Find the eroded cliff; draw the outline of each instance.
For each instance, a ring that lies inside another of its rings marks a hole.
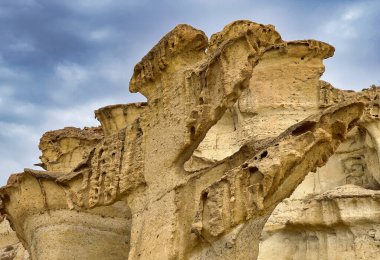
[[[235,21],[208,39],[204,33],[188,25],[179,25],[161,39],[135,67],[130,84],[130,92],[141,92],[147,99],[146,103],[111,105],[94,111],[102,126],[82,129],[67,128],[46,133],[41,139],[40,146],[43,171],[25,169],[23,173],[12,175],[5,187],[1,188],[1,212],[9,221],[19,240],[34,259],[256,259],[259,252],[260,237],[266,221],[280,202],[289,197],[309,172],[318,172],[339,154],[348,141],[365,127],[372,137],[371,160],[378,162],[378,157],[372,154],[377,150],[378,138],[376,133],[379,108],[376,88],[358,93],[337,90],[319,79],[324,71],[323,60],[333,55],[335,49],[328,44],[314,40],[283,41],[273,25],[263,25],[248,21]],[[359,175],[360,167],[354,162],[349,164],[351,184],[365,183],[372,187],[377,185],[378,172],[375,166]],[[271,235],[262,244],[263,249],[266,241],[275,240]],[[269,223],[282,221],[273,220],[273,215]]]

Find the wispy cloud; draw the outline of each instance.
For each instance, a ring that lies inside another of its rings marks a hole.
[[[59,1],[59,4],[65,6],[73,11],[80,13],[100,13],[109,11],[114,9],[121,8],[130,7],[128,8],[134,7],[145,4],[151,1],[141,0],[83,0],[79,1],[73,0],[67,0],[65,1]],[[155,4],[152,1],[151,4]]]
[[[322,21],[316,31],[316,34],[319,35],[328,42],[336,47],[335,56],[326,62],[326,71],[324,75],[324,79],[331,82],[335,86],[340,88],[357,90],[368,87],[372,84],[378,84],[378,80],[377,73],[380,69],[380,56],[376,50],[375,44],[380,38],[380,34],[377,25],[380,21],[380,4],[378,1],[365,0],[361,1],[351,1],[339,3],[336,8],[331,8],[328,17]]]
[[[3,81],[8,79],[17,78],[19,75],[19,73],[13,69],[7,64],[5,63],[4,59],[1,55],[1,52],[0,54],[0,80],[4,80]],[[1,81],[0,83],[1,85]]]
[[[55,73],[59,81],[62,80],[62,81],[65,85],[66,86],[72,88],[76,88],[79,84],[84,82],[84,81],[88,80],[89,76],[89,72],[83,67],[78,65],[79,64],[58,64],[55,69]]]
[[[348,39],[356,38],[360,36],[359,31],[361,29],[361,25],[360,20],[365,19],[365,14],[368,10],[369,7],[363,4],[356,4],[346,8],[341,14],[337,14],[332,16],[333,18],[329,21],[323,25],[322,29],[324,33],[329,34],[335,34]]]
[[[112,29],[106,28],[100,28],[102,29],[97,29],[89,33],[89,37],[91,40],[98,41],[103,41],[112,38],[115,33]]]
[[[25,41],[21,41],[13,43],[9,46],[9,50],[11,51],[26,52],[34,51],[36,50],[32,43]]]

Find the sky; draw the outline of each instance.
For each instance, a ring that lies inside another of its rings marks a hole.
[[[128,88],[134,65],[169,31],[178,24],[185,23],[202,30],[209,36],[213,33],[220,31],[225,25],[235,20],[245,19],[265,24],[274,24],[284,40],[316,39],[330,43],[336,48],[335,56],[325,61],[326,71],[322,78],[338,88],[360,90],[373,84],[380,85],[380,52],[378,48],[380,41],[380,1],[374,0],[351,1],[347,0],[271,0],[262,1],[238,0],[233,1],[219,0],[83,0],[0,0],[0,186],[5,184],[10,173],[20,172],[25,168],[33,168],[33,164],[39,162],[38,140],[44,132],[69,126],[82,127],[100,125],[95,119],[93,111],[106,105],[142,101],[146,100],[142,95],[129,93]]]

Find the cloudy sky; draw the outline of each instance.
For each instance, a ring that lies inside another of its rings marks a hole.
[[[17,172],[38,162],[38,144],[40,136],[46,131],[71,126],[81,127],[98,125],[93,114],[94,109],[110,104],[131,102],[145,100],[142,96],[128,93],[128,83],[134,66],[161,37],[179,23],[186,23],[202,30],[208,35],[221,30],[227,23],[239,19],[246,19],[266,24],[274,24],[285,40],[306,39],[316,39],[328,42],[336,47],[336,52],[334,57],[326,61],[326,72],[323,78],[339,88],[359,90],[373,84],[380,84],[380,25],[380,1],[316,0],[287,0],[269,1],[237,0],[233,1],[221,0],[73,0],[0,0],[0,185],[5,184],[9,173]]]

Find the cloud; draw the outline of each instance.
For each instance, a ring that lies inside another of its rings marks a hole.
[[[0,109],[3,110],[5,105],[6,104],[8,99],[13,95],[14,91],[14,90],[11,86],[7,85],[0,85]]]
[[[183,1],[186,2],[190,4],[193,4],[205,6],[226,5],[235,6],[240,4],[244,4],[249,3],[249,0],[237,0],[233,1],[227,0],[187,0]]]
[[[347,8],[342,14],[338,15],[337,19],[335,18],[326,23],[323,27],[323,32],[327,34],[338,34],[346,39],[355,38],[359,36],[358,31],[360,28],[360,23],[357,21],[363,18],[365,11],[365,7],[362,5],[354,5]]]
[[[69,104],[70,99],[73,99],[81,90],[82,84],[90,84],[89,80],[92,73],[86,68],[77,64],[71,63],[66,64],[59,64],[55,67],[55,71],[52,78],[51,77],[50,84],[53,86],[49,92],[51,99],[57,103],[62,104]]]
[[[4,61],[3,57],[0,54],[0,80],[14,79],[18,77],[20,77],[20,73],[19,73],[13,69],[7,64]]]
[[[81,83],[89,79],[89,72],[83,67],[77,64],[58,64],[55,69],[55,73],[58,78],[58,80],[62,80],[67,87],[74,88],[78,86]]]
[[[380,57],[373,42],[380,40],[380,33],[376,24],[380,23],[380,3],[375,1],[368,1],[350,2],[340,4],[335,8],[331,8],[329,15],[317,28],[316,34],[337,48],[334,57],[325,62],[326,66],[326,71],[323,77],[325,80],[329,81],[336,87],[346,89],[353,89],[358,90],[368,87],[372,84],[378,84],[377,72],[380,68]]]
[[[38,116],[40,123],[36,125],[13,122],[4,122],[0,121],[0,141],[1,145],[0,154],[1,161],[0,166],[0,183],[5,185],[8,174],[22,171],[25,168],[36,168],[33,164],[39,162],[38,157],[40,154],[38,147],[39,140],[44,132],[55,129],[60,129],[66,126],[71,126],[83,128],[85,126],[96,126],[100,124],[94,117],[94,110],[102,106],[112,104],[112,100],[104,100],[99,102],[82,103],[76,106],[61,108],[44,109],[42,106],[35,111],[29,114],[33,116]],[[4,92],[5,87],[0,90]]]
[[[102,41],[108,39],[110,39],[113,35],[114,34],[113,30],[112,30],[108,28],[104,28],[100,29],[97,29],[89,33],[89,37],[91,40],[98,41]]]
[[[145,0],[83,0],[79,1],[73,0],[67,0],[65,1],[57,1],[57,3],[66,7],[73,11],[80,13],[100,13],[105,12],[119,8],[131,7],[135,7],[149,2]]]
[[[38,151],[38,147],[34,145],[38,143],[39,137],[38,132],[32,126],[16,123],[10,123],[0,122],[0,140],[1,144],[0,155],[1,160],[0,167],[0,182],[5,185],[7,177],[10,173],[14,173],[19,172],[24,168],[32,166],[33,163],[37,162],[39,152]]]
[[[326,34],[333,35],[344,38],[349,39],[355,38],[363,36],[363,30],[371,30],[373,27],[372,23],[374,18],[378,17],[380,9],[380,4],[374,1],[370,1],[366,1],[354,2],[340,7],[336,9],[332,9],[330,13],[329,18],[322,23],[321,31]]]
[[[20,100],[15,96],[17,92],[16,88],[10,85],[6,85],[2,84],[4,85],[0,85],[0,123],[6,124],[10,124],[15,123],[16,125],[18,120],[23,121],[28,124],[28,118],[33,118],[39,112],[40,108],[34,104],[29,102]],[[0,128],[0,132],[4,132],[4,130]]]
[[[32,43],[24,41],[22,41],[14,43],[9,46],[9,50],[13,51],[24,52],[34,51],[36,50]]]
[[[16,72],[11,69],[1,65],[0,63],[0,78],[13,78],[17,77],[18,74]]]
[[[5,7],[14,7],[29,8],[38,5],[37,1],[35,0],[3,0],[2,3]]]
[[[346,21],[354,21],[360,18],[364,15],[364,11],[362,6],[354,6],[347,9],[343,14],[341,18],[341,20]]]

